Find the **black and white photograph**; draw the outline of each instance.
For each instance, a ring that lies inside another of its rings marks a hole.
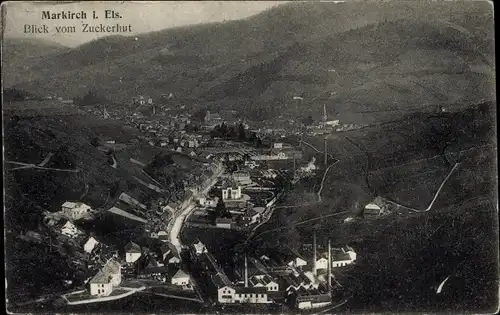
[[[6,1],[1,7],[4,245],[6,313],[15,314],[495,314],[500,310],[497,125],[494,13],[494,1],[430,1],[340,1]]]

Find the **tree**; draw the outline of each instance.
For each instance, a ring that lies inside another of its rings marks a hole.
[[[238,127],[238,139],[242,141],[245,141],[246,139],[245,127],[244,126],[241,122]]]
[[[219,199],[215,209],[214,208],[215,217],[231,217],[231,215],[230,213],[225,206],[225,204],[223,200],[221,199]]]
[[[255,143],[256,148],[262,148],[263,146],[262,140],[258,137],[257,136]]]
[[[274,185],[274,189],[279,192],[280,191],[282,191],[290,189],[290,182],[285,178],[281,175],[279,175],[275,178]]]
[[[247,139],[247,141],[253,144],[255,144],[255,142],[257,138],[256,134],[255,132],[251,132],[250,136]]]
[[[204,120],[206,115],[206,109],[203,108],[198,110],[191,116],[191,120],[201,123],[205,121]]]
[[[226,137],[228,134],[228,128],[226,124],[225,123],[221,123],[223,124],[221,125],[219,130],[220,130],[221,137]]]
[[[231,126],[228,128],[227,137],[227,138],[232,139],[236,139],[238,136],[237,130],[236,130],[235,126]]]
[[[90,142],[92,146],[96,147],[99,146],[99,139],[97,137],[93,137]]]

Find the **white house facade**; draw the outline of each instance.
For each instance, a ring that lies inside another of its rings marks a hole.
[[[77,202],[70,202],[68,201],[63,203],[62,208],[62,213],[72,220],[77,220],[87,215],[91,208],[91,207],[83,203]]]
[[[71,238],[73,238],[77,236],[80,233],[76,226],[69,221],[67,221],[63,227],[61,229],[61,234],[62,234]]]
[[[133,263],[135,262],[141,257],[142,253],[140,246],[132,242],[130,242],[125,248],[125,261],[128,263]]]
[[[222,190],[222,196],[223,200],[236,200],[241,198],[241,186],[236,187],[238,188],[232,188],[230,187],[226,189]]]
[[[121,282],[121,267],[119,263],[112,259],[110,259],[105,265],[89,282],[90,286],[90,295],[97,296],[109,296],[113,290],[113,286],[114,287],[118,286]]]
[[[173,285],[184,286],[189,285],[190,283],[190,279],[189,275],[185,273],[182,269],[179,269],[173,277],[172,276],[171,282]]]
[[[91,253],[95,247],[98,243],[98,242],[94,237],[90,237],[84,245],[84,251],[88,253]]]

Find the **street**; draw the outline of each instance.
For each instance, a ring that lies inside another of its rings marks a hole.
[[[218,178],[222,175],[224,169],[223,165],[219,163],[217,169],[211,177],[209,183],[205,189],[195,194],[192,199],[190,203],[183,208],[179,209],[176,215],[171,222],[174,224],[167,226],[167,233],[169,234],[169,238],[170,242],[174,245],[180,255],[182,247],[179,236],[182,229],[183,224],[185,221],[196,207],[196,199],[207,194],[210,190],[216,183]]]

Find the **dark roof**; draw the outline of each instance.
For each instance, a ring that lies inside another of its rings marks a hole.
[[[245,217],[252,217],[257,214],[260,214],[253,209],[254,208],[249,208],[244,214]]]
[[[141,253],[141,249],[139,245],[133,242],[129,242],[125,247],[125,251],[130,253],[133,252],[137,253]]]
[[[172,279],[177,278],[182,278],[189,277],[189,275],[181,269],[179,269],[176,273],[172,278]]]
[[[220,288],[226,286],[231,286],[231,283],[225,274],[220,272],[214,275],[212,273],[211,278],[211,279],[214,284],[217,288]]]
[[[243,287],[239,286],[235,288],[236,292],[241,293],[265,293],[267,292],[267,288],[265,287]]]
[[[167,273],[168,271],[167,267],[163,266],[161,267],[148,267],[140,271],[140,274],[147,275],[145,274],[163,273]]]
[[[340,252],[341,253],[332,253],[332,261],[340,261],[349,260],[351,259],[348,253],[344,253]]]
[[[171,250],[170,246],[166,243],[162,242],[162,244],[160,246],[160,252],[162,255],[167,253],[170,252],[171,252]]]
[[[300,273],[298,277],[298,279],[299,279],[301,283],[307,284],[311,283],[311,281],[304,273]]]
[[[216,223],[224,223],[229,224],[233,223],[232,219],[230,218],[217,218],[216,221]]]
[[[310,301],[314,303],[329,302],[333,301],[332,300],[331,296],[328,294],[321,294],[319,295],[302,295],[297,297],[297,301]]]

